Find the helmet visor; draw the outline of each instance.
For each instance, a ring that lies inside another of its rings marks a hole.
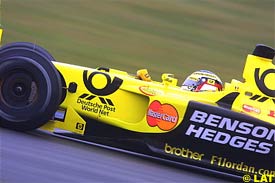
[[[198,81],[191,79],[186,79],[183,83],[181,88],[185,90],[194,91],[197,87],[199,83]]]

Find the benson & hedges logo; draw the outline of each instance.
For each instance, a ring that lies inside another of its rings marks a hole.
[[[149,126],[153,127],[158,126],[161,130],[168,131],[172,129],[177,125],[178,121],[178,113],[176,109],[172,105],[168,104],[162,104],[158,101],[153,101],[149,106],[147,113],[147,121],[149,125]]]

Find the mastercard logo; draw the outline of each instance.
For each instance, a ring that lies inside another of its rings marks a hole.
[[[149,106],[147,112],[147,122],[149,126],[153,127],[157,126],[162,130],[167,131],[171,130],[177,125],[178,121],[178,113],[177,111],[172,105],[168,104],[162,104],[158,101],[153,101]]]

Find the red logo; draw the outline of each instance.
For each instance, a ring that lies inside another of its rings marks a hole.
[[[269,112],[268,116],[275,118],[275,111],[271,110],[270,109],[270,114]]]
[[[154,91],[154,90],[149,88],[149,86],[141,86],[140,85],[139,90],[146,95],[151,96],[155,96],[156,95],[156,91]]]
[[[161,129],[165,131],[168,131],[172,129],[177,125],[178,121],[178,113],[177,111],[172,105],[168,104],[162,104],[158,101],[153,101],[150,105],[147,112],[147,121],[149,125],[149,126],[153,127],[157,126]]]
[[[243,104],[243,107],[242,105],[244,111],[249,112],[253,112],[259,114],[261,113],[261,110],[258,108],[245,104]]]

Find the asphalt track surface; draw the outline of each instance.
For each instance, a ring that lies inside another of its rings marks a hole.
[[[15,132],[0,128],[0,182],[3,183],[106,183],[126,183],[130,182],[141,183],[192,183],[227,183],[233,181],[227,181],[223,179],[210,176],[175,166],[168,165],[165,163],[151,160],[131,154],[120,152],[114,150],[61,138],[40,131],[36,131],[25,133]]]

